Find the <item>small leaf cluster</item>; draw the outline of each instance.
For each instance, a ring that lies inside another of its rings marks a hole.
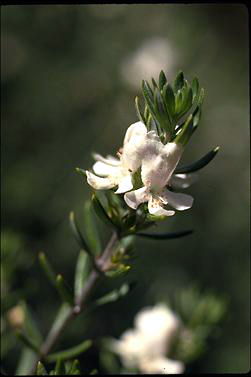
[[[199,123],[201,115],[201,108],[204,97],[204,89],[200,88],[198,79],[195,77],[191,84],[185,79],[182,70],[178,73],[174,81],[173,85],[167,82],[166,76],[162,70],[159,75],[158,84],[152,77],[152,86],[145,80],[142,81],[142,92],[144,100],[144,111],[141,107],[137,96],[135,100],[136,111],[139,118],[146,126],[148,130],[155,129],[163,143],[171,141],[179,142],[184,145],[186,144],[197,127]]]

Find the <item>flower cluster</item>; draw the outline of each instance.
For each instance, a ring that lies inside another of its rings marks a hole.
[[[167,374],[178,374],[183,372],[184,366],[182,362],[172,360],[166,357],[170,350],[172,342],[178,331],[180,324],[177,318],[165,304],[159,304],[158,305],[141,310],[135,317],[135,328],[125,331],[122,335],[120,340],[113,339],[110,344],[113,351],[120,355],[123,365],[128,369],[139,369],[140,372],[148,374],[158,373]]]
[[[173,216],[176,211],[163,209],[163,205],[169,204],[172,207],[178,210],[185,210],[192,207],[193,199],[190,195],[174,192],[172,188],[187,187],[196,179],[196,175],[188,174],[173,174],[176,167],[181,157],[184,148],[182,144],[174,142],[170,142],[163,144],[155,131],[148,131],[145,125],[141,121],[131,125],[126,132],[123,145],[119,153],[119,158],[108,156],[105,158],[97,154],[93,155],[97,161],[93,167],[94,174],[86,170],[87,179],[88,183],[95,189],[109,189],[117,187],[116,194],[120,194],[124,193],[124,200],[130,208],[135,209],[142,203],[148,202],[148,209],[150,214],[161,216]],[[140,181],[140,187],[134,187],[138,182],[136,181]]]

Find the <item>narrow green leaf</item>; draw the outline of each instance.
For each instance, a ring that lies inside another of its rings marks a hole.
[[[181,90],[179,90],[176,95],[175,98],[175,114],[180,114],[182,110],[183,98]]]
[[[196,127],[198,126],[201,116],[201,109],[198,105],[193,113],[193,126]]]
[[[162,69],[159,75],[159,86],[160,90],[163,89],[163,88],[167,81],[166,77],[163,71]]]
[[[117,225],[113,220],[113,219],[109,217],[107,213],[99,199],[96,194],[95,192],[92,196],[92,201],[93,207],[98,217],[106,224],[114,228],[115,226],[117,229]]]
[[[52,267],[47,259],[45,254],[42,252],[40,252],[38,256],[39,257],[39,261],[45,273],[53,286],[56,286],[56,275]]]
[[[202,105],[204,100],[205,92],[204,88],[201,88],[198,98],[198,103],[197,101],[199,107],[200,106]]]
[[[72,310],[72,306],[65,302],[63,302],[60,307],[57,313],[51,329],[49,335],[51,337],[53,337],[58,331],[61,327],[62,323],[64,323],[65,319],[69,316]]]
[[[184,85],[184,75],[182,71],[180,71],[177,75],[174,81],[174,92],[177,93],[179,89],[180,90]]]
[[[137,96],[135,99],[135,106],[137,115],[139,119],[139,120],[145,124],[146,122],[145,118],[140,108],[139,99]]]
[[[180,130],[175,138],[174,142],[177,143],[181,143],[179,144],[185,145],[188,141],[193,132],[193,117],[191,113],[187,118],[184,124]]]
[[[102,247],[97,228],[96,223],[94,217],[94,213],[92,204],[90,201],[86,201],[84,207],[84,216],[85,232],[87,239],[88,246],[91,251],[93,255],[100,255],[101,251],[102,251]]]
[[[163,91],[163,94],[168,111],[171,117],[173,117],[175,113],[175,98],[173,90],[170,84],[165,84]]]
[[[21,354],[15,374],[15,375],[19,375],[23,376],[28,374],[29,371],[31,366],[35,361],[37,357],[37,353],[30,349],[25,347],[24,349],[23,347]]]
[[[60,274],[58,274],[56,278],[56,286],[59,294],[63,302],[70,303],[68,304],[73,305],[73,299],[71,293],[70,293],[68,288],[67,288],[62,275]]]
[[[137,233],[134,235],[145,238],[149,238],[158,240],[162,240],[178,238],[188,235],[193,233],[193,230],[185,230],[187,231],[183,231],[170,233],[157,234],[151,233]]]
[[[36,371],[36,375],[48,375],[48,374],[43,364],[39,361],[38,362]]]
[[[158,87],[156,82],[154,78],[152,78],[152,82],[154,90],[156,87]]]
[[[55,375],[65,375],[66,373],[65,367],[61,359],[59,357],[56,362],[55,373]]]
[[[39,348],[25,333],[20,330],[17,330],[15,333],[18,339],[27,347],[36,352],[39,352]]]
[[[184,167],[176,168],[174,174],[183,174],[193,172],[198,170],[202,168],[208,164],[216,155],[220,147],[218,146],[209,152],[204,156],[200,159],[193,163],[185,166]]]
[[[116,289],[103,296],[95,301],[95,304],[98,306],[106,304],[112,302],[116,301],[124,296],[129,292],[130,288],[130,286],[129,285],[125,283],[118,289]]]
[[[24,313],[24,318],[25,318],[23,327],[23,331],[31,341],[38,349],[41,344],[43,339],[36,322],[30,310],[27,305],[23,300],[20,304],[20,305]]]
[[[62,360],[66,360],[72,358],[73,358],[84,352],[90,348],[92,344],[92,341],[90,340],[85,340],[85,341],[76,346],[73,347],[66,350],[54,353],[47,356],[46,361],[50,362],[54,362],[55,361],[59,358]]]
[[[80,250],[78,258],[76,265],[75,277],[74,286],[74,292],[75,298],[78,297],[81,293],[86,280],[89,274],[91,265],[90,261],[90,257],[82,250]]]
[[[80,364],[78,360],[76,359],[72,361],[70,366],[68,370],[67,371],[67,375],[71,375],[78,374],[78,371],[80,375]]]
[[[142,85],[142,89],[143,95],[151,113],[154,114],[154,96],[153,92],[151,88],[147,82],[148,81],[143,80]]]
[[[90,253],[89,247],[88,246],[84,238],[79,229],[75,220],[75,216],[73,211],[71,211],[69,217],[70,225],[74,235],[79,245],[82,249],[86,250],[86,252]]]
[[[199,82],[197,77],[195,77],[192,81],[192,85],[191,83],[193,94],[193,102],[197,97],[199,89]]]

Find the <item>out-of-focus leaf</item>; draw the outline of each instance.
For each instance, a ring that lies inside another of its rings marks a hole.
[[[78,360],[76,358],[75,360],[68,362],[68,360],[65,364],[65,367],[67,364],[66,373],[68,375],[75,375],[80,374],[80,364]]]
[[[166,104],[170,117],[173,117],[175,112],[175,98],[173,90],[170,84],[166,84],[163,89],[163,96],[165,100]]]
[[[56,286],[59,294],[63,302],[65,302],[71,305],[73,305],[73,299],[72,295],[69,290],[68,288],[67,288],[62,275],[60,274],[58,274],[56,278]]]
[[[100,362],[106,373],[111,374],[120,374],[120,366],[118,361],[115,355],[111,352],[104,348],[100,351]]]
[[[39,348],[38,347],[25,333],[20,330],[16,330],[15,335],[16,333],[16,336],[26,347],[31,349],[36,352],[39,352]]]
[[[193,230],[188,230],[184,231],[176,232],[159,234],[149,233],[136,233],[135,235],[140,237],[156,239],[157,240],[162,240],[178,238],[185,236],[186,236],[193,233]]]
[[[126,283],[125,283],[118,289],[116,289],[103,296],[95,301],[96,305],[100,306],[108,303],[116,301],[124,296],[129,292],[130,288],[130,286]]]
[[[32,315],[30,310],[29,310],[27,305],[23,300],[20,304],[20,305],[24,313],[24,323],[23,328],[24,334],[27,334],[27,337],[31,339],[32,342],[38,349],[42,342],[42,336],[39,330],[35,320]]]
[[[39,261],[44,271],[51,283],[55,286],[56,286],[56,273],[54,272],[52,267],[47,259],[45,254],[42,252],[40,252],[38,256],[39,257]]]
[[[5,356],[12,348],[16,342],[16,340],[15,336],[12,331],[6,331],[1,334],[1,358],[2,360]]]
[[[87,241],[89,248],[93,254],[99,256],[102,250],[102,247],[97,228],[94,217],[94,213],[91,201],[87,201],[84,206],[84,214],[85,232],[87,239]]]
[[[183,167],[176,168],[174,174],[181,174],[193,172],[198,170],[202,168],[208,164],[216,155],[220,147],[218,146],[212,150],[200,159],[193,163],[185,166]]]
[[[69,217],[70,225],[77,241],[82,249],[86,250],[86,252],[90,253],[89,247],[88,246],[86,242],[79,229],[75,220],[75,216],[73,211],[71,211]]]
[[[29,348],[23,348],[18,364],[15,374],[18,375],[27,375],[27,374],[29,371],[31,366],[35,361],[37,357],[37,353],[36,353],[32,350]]]
[[[55,370],[55,375],[65,375],[65,371],[66,373],[64,362],[63,364],[62,359],[58,358],[58,361],[57,359],[55,368],[54,372]]]
[[[53,336],[58,330],[61,326],[72,310],[71,306],[67,303],[63,302],[60,307],[56,316],[49,334],[49,336]]]
[[[74,286],[74,292],[75,298],[78,297],[81,293],[86,280],[89,274],[90,270],[91,263],[90,262],[90,258],[87,253],[82,250],[80,250],[78,258],[76,265],[75,275]]]
[[[85,340],[85,341],[76,346],[73,347],[66,350],[61,351],[51,354],[46,357],[46,360],[49,362],[53,362],[57,360],[59,358],[62,360],[73,358],[84,352],[90,348],[92,344],[92,341],[90,340]]]
[[[43,364],[39,361],[38,362],[36,371],[36,375],[48,375],[48,374]]]

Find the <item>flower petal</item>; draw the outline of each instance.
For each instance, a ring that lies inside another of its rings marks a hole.
[[[175,213],[175,211],[171,210],[165,210],[160,204],[160,200],[152,197],[152,195],[148,203],[148,207],[149,213],[158,216],[173,216]]]
[[[98,176],[105,177],[105,176],[117,174],[117,173],[120,168],[119,166],[113,166],[109,164],[99,161],[98,161],[93,165],[93,169],[94,173],[98,175]]]
[[[98,177],[92,173],[88,171],[86,171],[87,179],[88,184],[94,188],[95,189],[108,189],[112,188],[118,184],[115,180],[107,177],[108,178],[102,178]]]
[[[142,203],[148,201],[150,197],[148,191],[146,187],[142,187],[142,188],[132,191],[128,192],[124,195],[124,199],[128,206],[133,209],[137,209],[138,206]]]
[[[142,359],[140,362],[140,368],[143,372],[151,374],[179,374],[183,373],[184,369],[184,364],[181,362],[173,360],[168,359],[163,356],[160,356],[156,358],[150,358]]]
[[[161,195],[161,199],[173,207],[178,210],[185,210],[191,208],[193,203],[193,197],[189,195],[181,193],[176,193],[166,189],[163,189],[160,195]]]
[[[194,173],[190,173],[192,174],[176,174],[172,175],[170,182],[171,186],[175,188],[186,188],[188,187],[196,181],[198,180],[198,175]]]
[[[119,166],[121,164],[120,160],[114,157],[109,155],[105,158],[102,156],[96,153],[93,153],[93,157],[96,161],[100,161],[106,164],[113,166]]]
[[[123,178],[122,179],[119,183],[119,185],[117,191],[116,190],[115,194],[119,194],[124,193],[133,189],[132,178],[130,174],[129,174]]]

